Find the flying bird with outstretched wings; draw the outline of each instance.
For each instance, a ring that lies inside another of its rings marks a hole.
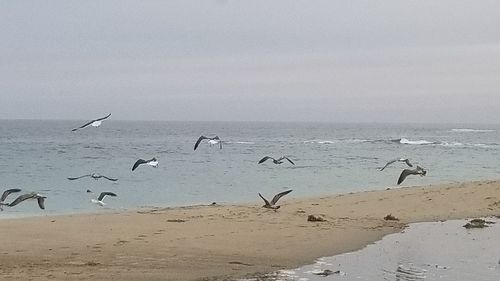
[[[72,129],[72,131],[76,131],[80,129],[82,129],[90,125],[90,126],[95,127],[99,127],[105,119],[109,118],[111,115],[111,113],[107,115],[107,116],[95,119],[90,121],[79,127]]]

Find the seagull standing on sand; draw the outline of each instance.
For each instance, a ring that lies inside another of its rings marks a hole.
[[[99,205],[102,206],[106,205],[103,201],[103,200],[105,196],[110,196],[114,197],[118,196],[114,193],[110,192],[101,192],[97,200],[95,199],[91,199],[91,202]]]
[[[72,131],[75,131],[86,127],[90,125],[90,126],[95,127],[99,127],[102,123],[102,121],[110,117],[111,115],[111,113],[107,115],[107,116],[92,120],[79,127],[72,129]]]
[[[222,142],[218,136],[213,137],[211,138],[204,136],[200,136],[196,142],[194,148],[195,151],[199,145],[201,141],[207,139],[209,144],[212,146],[212,145],[219,144],[220,149],[222,149]]]
[[[117,181],[118,179],[106,177],[106,176],[98,174],[99,173],[94,173],[90,174],[84,175],[77,177],[69,177],[66,179],[71,180],[77,180],[86,177],[90,177],[96,180],[98,180],[100,178],[104,178],[110,181]]]
[[[153,159],[147,160],[140,159],[136,161],[132,168],[132,171],[134,171],[138,166],[142,164],[146,164],[153,167],[153,168],[157,168],[159,163],[157,159],[155,158],[151,158]]]
[[[425,170],[421,167],[417,165],[416,169],[404,169],[400,175],[400,176],[397,183],[399,185],[404,181],[407,176],[412,175],[416,175],[425,176],[427,172],[426,170]]]
[[[276,210],[280,208],[279,204],[278,206],[275,205],[281,197],[285,196],[286,195],[291,192],[292,192],[292,190],[288,190],[280,193],[276,194],[270,202],[259,193],[260,198],[262,198],[266,204],[262,206],[262,207]]]
[[[21,190],[22,189],[15,188],[13,189],[9,189],[4,191],[0,199],[0,211],[3,211],[2,205],[3,206],[1,203],[3,203],[8,196],[12,193],[20,192]]]
[[[16,206],[18,204],[26,200],[34,200],[36,199],[40,208],[41,209],[45,209],[44,202],[44,201],[47,197],[41,195],[34,192],[30,192],[32,193],[25,194],[18,197],[12,202],[10,203],[0,203],[0,205],[4,205],[10,207]]]
[[[273,159],[275,158],[268,156],[264,156],[258,163],[260,164],[268,160],[268,159],[272,159],[274,164],[282,164],[285,159],[289,161],[291,164],[295,165],[293,161],[287,157],[285,156],[283,156],[277,159]]]
[[[406,163],[409,167],[413,167],[414,166],[410,163],[409,159],[405,158],[401,158],[399,159],[395,159],[388,162],[387,163],[385,166],[380,169],[380,171],[382,171],[388,166],[396,162],[402,162]]]

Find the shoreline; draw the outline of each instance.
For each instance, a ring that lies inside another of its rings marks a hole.
[[[0,219],[0,238],[4,245],[0,254],[0,277],[9,278],[39,280],[136,280],[140,279],[157,280],[220,280],[241,278],[312,263],[317,258],[358,250],[388,234],[398,232],[408,223],[500,215],[500,181],[480,181],[391,189],[307,198],[283,198],[281,202],[282,208],[276,211],[261,208],[261,202],[235,205],[204,205],[131,210],[123,212],[92,213]],[[325,218],[324,222],[307,222],[308,214]],[[382,218],[390,213],[400,221],[387,221]]]

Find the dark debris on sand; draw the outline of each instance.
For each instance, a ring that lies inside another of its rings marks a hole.
[[[477,228],[483,228],[488,227],[488,224],[492,224],[496,223],[492,221],[487,221],[483,219],[479,219],[477,218],[471,220],[464,225],[462,226],[466,228],[466,229]]]
[[[395,221],[399,221],[399,219],[391,214],[389,214],[385,216],[384,219],[385,220]]]
[[[325,221],[327,220],[322,217],[318,215],[309,215],[307,219],[307,221],[312,222],[327,222]]]

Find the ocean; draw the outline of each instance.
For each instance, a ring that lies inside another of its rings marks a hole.
[[[226,122],[107,121],[97,128],[89,127],[74,132],[70,131],[85,121],[1,120],[0,125],[0,170],[3,190],[10,188],[20,188],[25,192],[35,191],[46,196],[46,210],[40,210],[35,202],[25,202],[13,208],[5,208],[0,217],[27,216],[46,214],[61,214],[130,209],[150,206],[163,207],[198,204],[255,202],[261,204],[258,192],[269,197],[286,189],[294,189],[288,197],[308,197],[397,187],[396,183],[405,163],[395,163],[381,172],[377,170],[391,159],[405,157],[428,170],[426,177],[409,176],[401,186],[425,185],[500,178],[500,125],[369,124]],[[192,147],[200,135],[212,136],[217,135],[223,140],[223,150],[203,142],[195,152]],[[138,158],[149,159],[153,157],[159,159],[159,168],[154,168],[143,165],[132,173],[131,167]],[[258,165],[259,160],[266,155],[278,157],[286,154],[296,165],[286,162],[278,166],[269,161]],[[89,202],[104,190],[116,193],[117,197],[104,199],[107,204],[104,208]],[[104,179],[94,180],[89,177],[70,182],[66,177],[76,177],[94,172],[119,180],[113,183]],[[5,201],[16,198],[15,193]]]

